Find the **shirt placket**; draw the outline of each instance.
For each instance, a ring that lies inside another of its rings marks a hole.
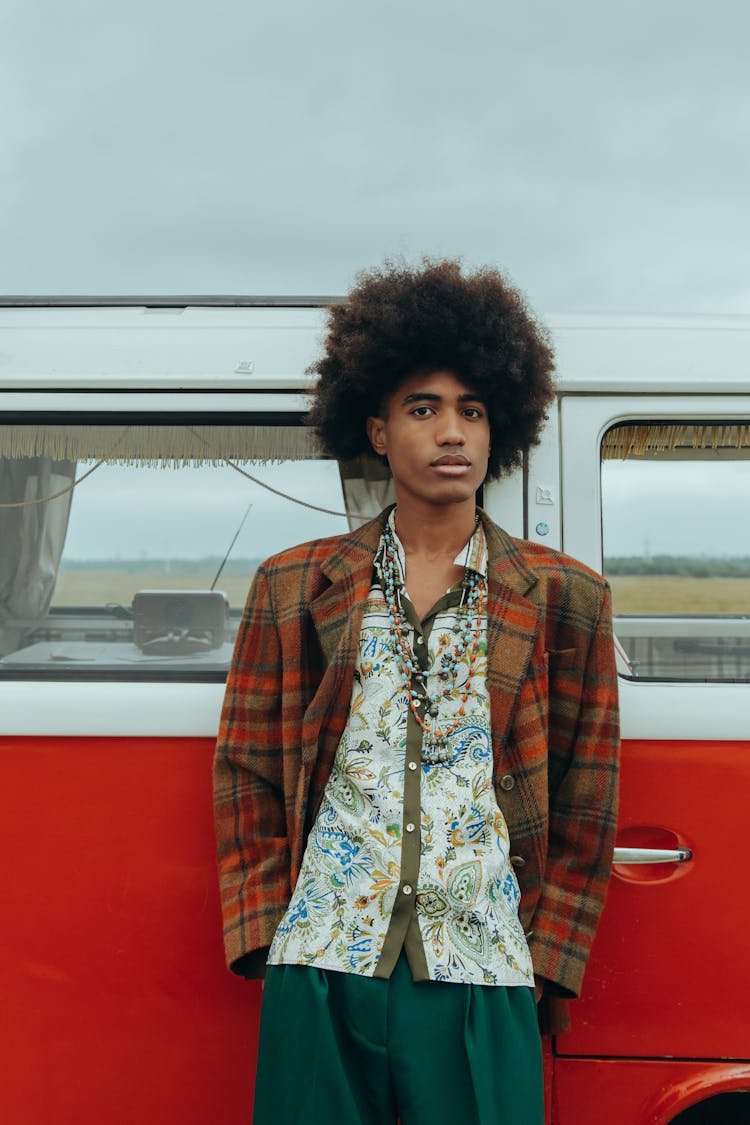
[[[407,713],[406,747],[404,768],[401,866],[399,886],[384,943],[374,976],[388,978],[393,970],[403,947],[405,950],[414,981],[430,979],[416,912],[416,901],[421,859],[421,795],[423,728],[410,708]],[[427,709],[426,676],[430,664],[429,643],[434,623],[438,615],[446,609],[456,609],[460,601],[460,587],[453,587],[432,608],[424,620],[420,622],[411,603],[404,597],[403,611],[411,633],[411,647],[420,670],[424,673],[425,687],[413,688],[412,698],[417,706],[417,713],[422,719]]]

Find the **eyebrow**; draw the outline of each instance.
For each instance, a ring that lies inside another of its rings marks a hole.
[[[421,392],[417,391],[408,395],[402,400],[402,405],[407,405],[421,401],[433,401],[437,402],[442,401],[442,396],[431,392]],[[473,393],[465,393],[458,396],[458,402],[462,403],[469,402],[475,402],[483,405],[482,399],[477,395]]]

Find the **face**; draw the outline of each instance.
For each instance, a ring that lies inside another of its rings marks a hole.
[[[459,503],[471,499],[486,476],[490,444],[489,422],[486,409],[474,392],[450,371],[437,371],[429,374],[409,376],[385,402],[381,417],[368,418],[367,430],[374,452],[388,459],[399,500],[408,496],[436,505]]]

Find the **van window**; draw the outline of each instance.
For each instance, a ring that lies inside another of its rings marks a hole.
[[[311,433],[300,426],[189,426],[138,424],[0,426],[0,676],[57,678],[216,679],[225,675],[250,581],[260,561],[292,544],[345,531],[387,503],[388,481],[363,479],[361,468],[325,459],[315,447]]]
[[[747,517],[750,492],[750,424],[658,422],[613,427],[603,438],[601,468],[604,572],[612,587],[616,637],[627,658],[630,677],[640,679],[712,681],[750,681],[750,521]]]

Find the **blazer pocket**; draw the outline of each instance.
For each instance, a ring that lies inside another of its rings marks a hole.
[[[545,660],[550,674],[554,674],[555,671],[573,667],[576,663],[577,651],[575,647],[556,650],[549,649],[545,653]]]

